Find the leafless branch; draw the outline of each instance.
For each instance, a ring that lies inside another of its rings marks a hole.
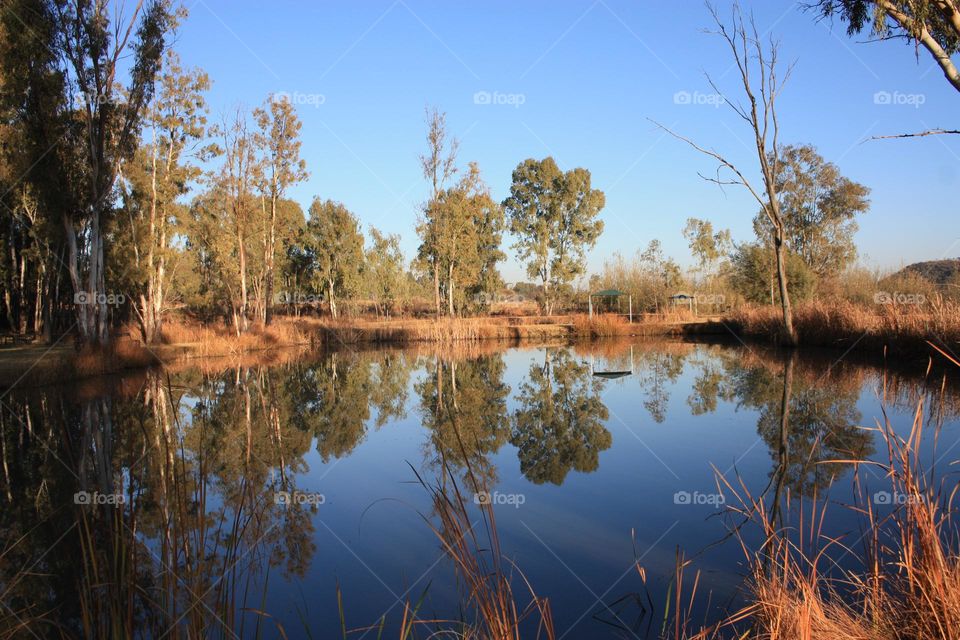
[[[863,142],[874,140],[887,139],[922,137],[933,135],[954,134],[960,134],[960,130],[934,129],[912,133],[872,136]]]
[[[764,209],[766,209],[766,204],[764,200],[735,165],[715,151],[701,147],[688,138],[677,133],[669,128],[654,120],[648,118],[654,125],[675,138],[686,143],[699,152],[713,158],[721,164],[718,170],[718,176],[720,169],[725,168],[733,173],[737,179],[736,181],[721,181],[718,179],[704,178],[705,180],[719,184],[739,184],[744,186]]]

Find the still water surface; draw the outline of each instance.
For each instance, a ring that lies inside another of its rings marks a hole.
[[[786,355],[743,347],[663,342],[618,342],[537,348],[470,347],[451,354],[431,347],[300,356],[274,355],[274,363],[221,361],[56,387],[11,391],[1,400],[3,469],[0,478],[0,617],[5,631],[22,622],[40,637],[133,634],[143,637],[340,637],[341,609],[349,631],[386,621],[385,637],[396,637],[405,602],[418,603],[420,620],[469,618],[453,566],[430,527],[438,522],[426,483],[461,490],[481,541],[488,533],[474,499],[492,501],[499,541],[520,607],[530,600],[518,570],[551,606],[558,638],[655,637],[680,551],[701,574],[694,619],[710,618],[736,604],[745,571],[740,543],[727,535],[738,521],[726,511],[735,496],[718,490],[718,478],[769,500],[814,496],[830,510],[825,533],[845,535],[852,547],[863,531],[852,511],[854,464],[825,464],[829,460],[884,460],[886,452],[873,428],[885,413],[898,431],[907,433],[920,399],[930,410],[922,456],[955,485],[948,463],[960,456],[960,396],[940,379],[899,375],[824,355]],[[858,476],[878,510],[889,509],[884,480],[861,464]],[[748,545],[760,545],[759,533],[746,526],[739,533]],[[838,565],[849,567],[854,559],[838,554]]]

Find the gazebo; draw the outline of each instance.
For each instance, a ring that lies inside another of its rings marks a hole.
[[[588,294],[588,303],[589,317],[592,318],[593,313],[592,297],[607,298],[614,298],[618,300],[624,296],[628,296],[628,314],[629,322],[632,322],[632,295],[617,289],[605,289],[600,291]]]
[[[686,304],[692,313],[696,314],[697,310],[697,299],[695,295],[685,292],[678,292],[670,297],[671,306],[675,307],[679,304]]]

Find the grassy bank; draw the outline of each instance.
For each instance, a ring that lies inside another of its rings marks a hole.
[[[781,330],[781,315],[776,307],[766,306],[741,308],[721,318],[699,318],[685,312],[640,316],[631,323],[621,315],[578,315],[458,318],[412,318],[380,319],[357,317],[336,319],[312,317],[279,317],[269,326],[254,325],[239,336],[226,325],[207,325],[186,319],[167,321],[158,344],[142,345],[132,329],[117,337],[109,348],[75,350],[70,335],[53,345],[22,345],[0,350],[0,387],[20,383],[43,383],[55,379],[74,379],[184,360],[195,362],[218,358],[272,358],[269,354],[293,347],[300,349],[337,348],[364,345],[454,344],[489,343],[530,344],[630,336],[675,338],[697,336],[715,339],[725,336],[776,343]],[[807,303],[795,306],[794,320],[802,345],[921,358],[935,352],[926,341],[931,341],[946,353],[960,353],[960,308],[950,303],[926,307],[883,305],[870,308],[845,302],[830,303]]]
[[[872,309],[842,301],[828,304],[821,302],[806,303],[795,306],[793,319],[801,345],[830,347],[845,350],[854,349],[875,351],[907,356],[926,355],[932,351],[927,343],[931,341],[948,351],[960,352],[960,307],[952,303],[946,303],[921,309],[914,305],[876,305]],[[745,307],[726,316],[723,321],[738,335],[763,340],[776,341],[781,332],[782,318],[779,309],[771,306],[758,307]]]
[[[415,344],[474,344],[483,342],[517,344],[542,344],[581,338],[636,335],[659,336],[682,335],[684,328],[683,322],[661,319],[630,324],[616,316],[602,316],[589,319],[583,316],[443,318],[405,318],[382,320],[360,317],[337,319],[310,317],[280,317],[268,326],[254,325],[240,335],[224,325],[207,325],[192,321],[170,321],[165,324],[159,343],[145,345],[135,338],[136,331],[132,329],[116,336],[108,348],[75,350],[72,336],[65,336],[54,345],[27,344],[0,350],[0,385],[44,383],[56,380],[74,379],[182,361],[197,363],[212,359],[273,359],[278,351],[293,348],[302,349],[335,348],[381,344],[395,346]]]

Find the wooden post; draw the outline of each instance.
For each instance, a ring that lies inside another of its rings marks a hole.
[[[630,323],[632,324],[632,294],[628,294],[628,299],[629,322]]]

